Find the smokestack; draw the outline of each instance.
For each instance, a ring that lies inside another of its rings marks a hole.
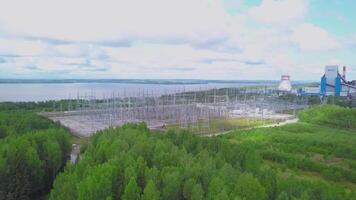
[[[346,66],[343,66],[343,74],[342,75],[343,79],[347,80],[346,79]]]

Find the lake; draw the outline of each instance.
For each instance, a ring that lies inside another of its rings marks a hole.
[[[170,93],[188,91],[225,88],[228,87],[238,87],[258,85],[266,85],[266,82],[252,83],[240,82],[242,83],[215,83],[193,84],[152,84],[142,83],[144,84],[136,83],[4,83],[0,84],[0,102],[9,101],[18,102],[41,101],[53,100],[70,99],[75,99],[78,95],[82,97],[94,96],[99,99],[110,97],[114,94],[116,96],[133,96],[142,95],[144,90],[144,94],[155,95],[168,94]]]

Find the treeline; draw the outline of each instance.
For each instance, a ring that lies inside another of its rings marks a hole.
[[[6,112],[7,111],[49,111],[47,112],[56,111],[68,111],[68,109],[76,109],[77,107],[77,100],[59,100],[57,101],[53,100],[49,100],[49,101],[29,102],[0,102],[0,111]]]
[[[32,112],[21,111],[17,111],[7,112],[1,111],[0,114],[0,139],[2,139],[10,135],[21,135],[39,130],[45,130],[50,128],[54,128],[58,127],[58,126],[47,119],[39,116]]]
[[[92,137],[87,145],[82,148],[83,153],[80,162],[76,165],[68,165],[63,173],[58,176],[55,182],[49,198],[50,200],[91,199],[111,199],[134,200],[142,199],[146,200],[165,199],[175,200],[182,199],[190,199],[259,200],[285,199],[322,200],[328,199],[333,200],[356,199],[355,192],[345,190],[341,188],[318,181],[310,181],[293,177],[284,177],[280,172],[264,163],[261,154],[255,149],[260,149],[260,144],[250,141],[236,143],[220,138],[207,138],[197,136],[184,132],[169,131],[166,135],[149,131],[144,124],[129,124],[120,128],[105,130]]]
[[[356,129],[356,108],[347,108],[334,105],[324,105],[320,106],[316,106],[306,110],[299,112],[299,116],[301,120],[302,121],[310,123],[340,128],[343,128]]]
[[[69,154],[71,146],[69,140],[69,135],[67,130],[54,123],[31,112],[19,111],[6,112],[2,111],[0,113],[0,200],[31,199],[41,199],[48,193],[58,172],[62,170],[65,164]]]

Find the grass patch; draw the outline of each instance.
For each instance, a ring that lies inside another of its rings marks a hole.
[[[266,128],[238,131],[220,137],[228,140],[234,144],[240,144],[247,143],[252,141],[256,143],[257,150],[265,161],[267,165],[280,169],[281,176],[288,174],[292,174],[297,177],[312,180],[322,180],[331,184],[356,189],[356,132],[353,123],[356,119],[355,114],[355,109],[342,108],[335,106],[320,106],[307,110],[301,112],[301,122],[278,127]],[[336,120],[332,119],[339,118]]]
[[[228,131],[236,130],[240,130],[253,128],[259,126],[270,124],[274,123],[275,121],[270,119],[254,118],[228,118],[226,119],[213,119],[209,121],[201,120],[197,123],[191,124],[189,124],[184,127],[180,127],[180,125],[178,124],[172,124],[167,126],[166,129],[186,129],[193,133],[205,135],[203,134],[211,134]]]

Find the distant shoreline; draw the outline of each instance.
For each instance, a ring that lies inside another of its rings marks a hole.
[[[252,84],[275,84],[279,82],[279,80],[210,80],[188,79],[0,79],[0,84],[52,84],[85,83],[114,83],[137,84],[160,84],[175,85],[198,84],[212,84],[210,83],[217,84],[235,83]],[[314,81],[295,81],[295,83],[309,83]]]

